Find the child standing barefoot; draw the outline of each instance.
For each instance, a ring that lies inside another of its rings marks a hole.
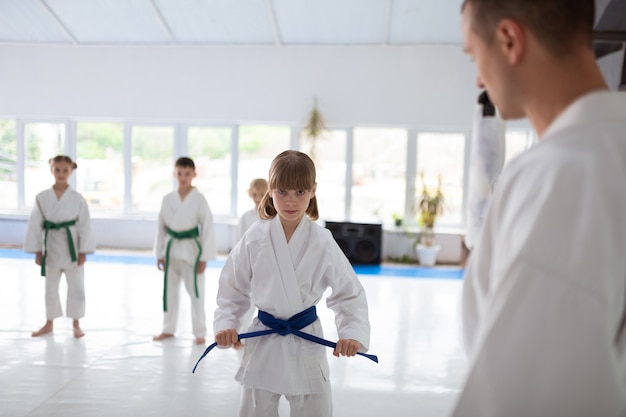
[[[36,202],[29,219],[24,246],[25,252],[35,253],[35,263],[41,266],[41,275],[46,278],[45,300],[47,321],[43,327],[31,334],[34,338],[53,331],[53,320],[63,314],[59,294],[60,275],[64,273],[67,281],[67,296],[66,315],[73,318],[73,332],[76,339],[85,336],[78,321],[85,315],[84,263],[87,254],[95,251],[95,241],[91,229],[90,216],[87,204],[83,197],[69,187],[68,180],[77,165],[67,156],[59,155],[49,160],[51,171],[55,179],[53,187],[39,193],[36,197]]]
[[[182,280],[190,297],[192,313],[192,327],[196,344],[205,344],[206,320],[204,306],[205,278],[204,273],[207,260],[215,259],[216,255],[215,233],[212,213],[204,196],[191,183],[196,174],[194,161],[187,157],[180,157],[175,164],[175,173],[178,183],[178,189],[168,194],[163,198],[159,219],[156,242],[157,265],[159,269],[164,271],[164,289],[163,300],[164,320],[161,334],[153,337],[156,342],[174,337],[178,319],[179,291]]]

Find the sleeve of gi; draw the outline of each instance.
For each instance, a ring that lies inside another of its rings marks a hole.
[[[43,248],[43,224],[44,218],[38,203],[36,203],[32,210],[28,221],[26,234],[23,247],[25,252],[32,253],[42,252]]]
[[[156,236],[154,249],[157,259],[165,259],[165,248],[167,233],[164,216],[164,207],[166,203],[166,197],[164,197],[161,206],[158,217],[157,231]]]
[[[332,264],[327,270],[329,282],[333,292],[326,299],[327,305],[334,313],[339,338],[356,340],[360,342],[365,353],[369,348],[370,336],[370,325],[368,315],[368,305],[364,289],[348,260],[328,231],[329,243],[329,254],[328,258]]]
[[[93,253],[96,248],[96,243],[92,228],[88,206],[84,198],[79,195],[80,207],[76,227],[78,238],[78,253]]]
[[[203,196],[201,200],[202,201],[200,209],[200,241],[202,248],[201,260],[204,261],[216,259],[217,252],[216,248],[215,227],[211,210],[206,200]]]
[[[252,273],[246,246],[243,241],[240,241],[229,255],[222,270],[219,280],[219,286],[217,296],[217,308],[214,315],[214,321],[213,325],[215,333],[228,329],[240,329],[242,320],[246,315],[251,306],[250,293],[250,285]]]

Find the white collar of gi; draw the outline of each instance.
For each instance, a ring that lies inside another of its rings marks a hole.
[[[545,131],[541,139],[543,140],[553,135],[574,125],[584,123],[591,121],[622,121],[626,119],[626,93],[603,90],[588,93],[578,98],[563,111],[552,123]]]

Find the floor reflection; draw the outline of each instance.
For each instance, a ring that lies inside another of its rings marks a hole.
[[[71,320],[64,318],[56,319],[54,334],[32,339],[30,333],[44,323],[44,282],[32,260],[1,258],[0,325],[0,387],[1,416],[165,416],[235,416],[238,404],[240,388],[233,378],[238,366],[239,354],[231,350],[215,350],[203,361],[195,374],[190,371],[204,348],[193,344],[188,300],[183,290],[177,338],[160,343],[151,341],[151,336],[160,332],[162,275],[153,265],[87,262],[86,266],[87,316],[80,322],[87,336],[78,340],[72,337]],[[368,295],[372,329],[371,352],[379,356],[379,365],[362,358],[336,358],[329,354],[335,416],[446,416],[451,409],[464,375],[466,363],[461,348],[459,322],[460,280],[407,278],[362,274],[361,279]],[[214,296],[217,288],[218,267],[207,270],[207,318],[210,323],[215,306]],[[328,311],[322,301],[318,311],[328,339],[336,338],[332,312]],[[287,406],[281,403],[281,415],[288,415]],[[66,290],[62,283],[62,300]]]

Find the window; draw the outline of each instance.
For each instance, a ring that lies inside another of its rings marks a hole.
[[[187,134],[188,156],[194,160],[197,175],[193,183],[206,198],[213,214],[226,215],[231,214],[231,189],[232,185],[231,176],[231,128],[223,127],[188,127]]]
[[[311,138],[304,136],[300,136],[300,150],[310,155],[316,165],[317,183],[317,191],[316,195],[321,219],[335,221],[345,221],[345,192],[347,134],[345,130],[331,130],[325,132],[313,142]]]
[[[255,178],[263,178],[268,179],[268,174],[271,162],[279,153],[290,148],[290,128],[281,126],[251,125],[246,126],[241,126],[239,130],[239,144],[238,195],[238,206],[237,211],[239,216],[248,210],[254,207],[253,203],[249,197],[247,192],[250,182]]]
[[[390,222],[394,213],[403,213],[404,209],[406,189],[406,165],[407,131],[403,129],[358,128],[354,129],[354,139],[352,177],[352,193],[351,220],[357,222]]]
[[[54,184],[54,178],[50,170],[49,160],[55,156],[61,154],[65,154],[65,124],[61,123],[25,123],[24,128],[25,170],[24,176],[25,196],[25,204],[28,209],[32,208],[35,203],[35,197],[41,191],[50,187]]]
[[[16,124],[14,120],[0,119],[0,209],[18,209],[17,192],[17,160],[16,137]]]
[[[460,133],[426,133],[418,133],[417,152],[417,163],[416,194],[421,192],[422,184],[421,177],[423,173],[425,185],[429,188],[436,188],[440,176],[442,183],[442,190],[444,197],[443,213],[438,217],[436,225],[462,225],[463,213],[463,187],[465,152],[465,135]]]
[[[173,158],[174,140],[174,128],[170,126],[133,126],[131,134],[131,149],[132,177],[131,200],[131,211],[157,213],[160,208],[163,196],[174,190],[174,162]]]
[[[108,211],[123,212],[124,206],[124,169],[123,146],[123,125],[114,123],[100,123],[78,122],[76,126],[77,158],[78,168],[75,173],[78,190],[89,204],[91,213]]]
[[[521,153],[528,148],[531,142],[530,131],[523,129],[507,129],[505,136],[505,164],[513,158]]]

